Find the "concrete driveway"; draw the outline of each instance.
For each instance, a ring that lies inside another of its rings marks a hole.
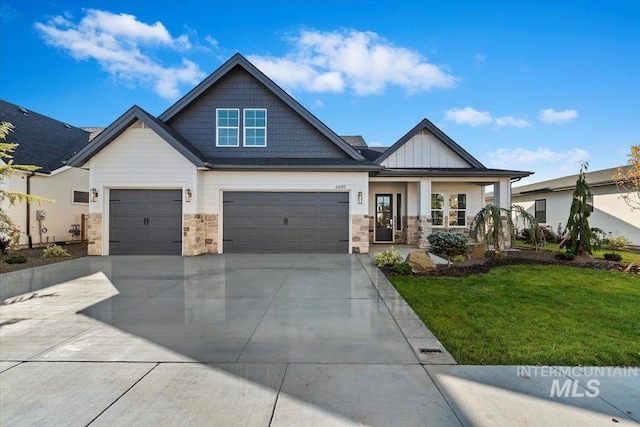
[[[585,400],[571,396],[548,398],[552,376],[519,375],[516,367],[460,367],[365,255],[293,255],[232,255],[189,257],[92,257],[0,275],[4,304],[0,309],[0,424],[11,425],[395,425],[587,425],[595,421],[633,423],[635,405],[640,405],[640,387],[605,379],[601,396]]]

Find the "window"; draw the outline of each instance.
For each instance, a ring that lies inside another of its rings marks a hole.
[[[546,199],[538,199],[540,200],[535,200],[535,217],[539,224],[540,223],[546,223]]]
[[[266,109],[244,109],[244,146],[255,147],[266,147],[267,118],[266,117],[267,113]]]
[[[89,202],[89,192],[87,191],[81,191],[73,190],[72,193],[72,203],[77,204],[88,204]]]
[[[440,226],[444,225],[444,194],[434,193],[431,196],[431,204],[432,222],[433,226]]]
[[[229,146],[234,147],[239,145],[239,109],[216,109],[216,130],[217,128],[216,143],[217,146]]]
[[[466,226],[466,194],[449,194],[449,226],[451,227]]]
[[[401,194],[397,194],[397,200],[396,207],[397,211],[396,226],[396,230],[401,232],[402,228],[402,216],[401,205],[402,207],[401,200]]]
[[[592,213],[594,210],[594,201],[593,194],[589,194],[587,197],[587,205],[588,211]]]

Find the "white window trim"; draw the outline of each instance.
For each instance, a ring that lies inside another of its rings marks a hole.
[[[216,108],[215,126],[216,130],[216,147],[240,147],[240,124],[242,121],[242,119],[239,108]],[[219,112],[220,110],[229,111],[238,111],[238,126],[218,126]],[[219,145],[219,129],[237,129],[238,133],[238,142],[234,145]]]
[[[439,192],[435,192],[431,194],[440,194],[444,197],[443,204],[443,209],[435,209],[431,208],[432,214],[432,227],[442,229],[453,229],[458,228],[460,229],[468,227],[467,215],[468,209],[468,193],[457,193],[459,192],[451,193]],[[463,209],[457,208],[451,208],[449,204],[449,196],[453,194],[465,194],[466,198],[467,207]],[[448,225],[451,218],[451,211],[465,211],[465,225]],[[442,217],[443,225],[437,225],[433,224],[433,211],[441,211],[443,215]]]
[[[87,206],[89,205],[88,201],[87,203],[81,202],[75,202],[74,196],[74,192],[83,192],[89,194],[89,190],[86,190],[86,191],[82,189],[72,188],[71,191],[71,204],[74,205],[78,205]]]
[[[267,135],[268,113],[266,108],[244,108],[243,111],[242,123],[243,127],[243,147],[252,148],[262,148],[267,147]],[[246,133],[247,129],[265,129],[265,141],[264,145],[246,145]],[[246,126],[246,110],[258,111],[256,110],[261,110],[265,112],[265,126]]]
[[[445,207],[447,199],[446,196],[448,195],[445,193],[432,193],[432,197],[430,202],[431,204],[431,211],[432,225],[434,228],[437,227],[445,227],[445,220],[446,216],[445,215],[446,211]],[[443,207],[444,208],[440,209],[433,208],[433,195],[436,195],[434,194],[439,194],[443,196]],[[442,212],[442,219],[443,223],[441,225],[437,225],[433,224],[433,220],[434,218],[433,212]]]

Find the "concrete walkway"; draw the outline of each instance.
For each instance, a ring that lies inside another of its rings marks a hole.
[[[0,284],[6,298],[0,310],[0,425],[299,425],[611,425],[636,425],[640,418],[640,377],[640,370],[595,371],[542,367],[488,366],[459,366],[365,255],[226,255],[193,257],[115,257],[85,258],[0,276]],[[561,397],[550,397],[556,382],[563,387]]]

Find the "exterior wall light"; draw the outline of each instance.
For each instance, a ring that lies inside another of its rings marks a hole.
[[[362,191],[359,191],[357,196],[358,204],[362,204],[363,202],[363,195]]]
[[[91,198],[91,202],[96,202],[98,198],[98,192],[96,188],[92,188],[90,191]]]
[[[188,203],[190,203],[192,198],[192,193],[190,189],[186,189],[185,192],[185,201]]]

